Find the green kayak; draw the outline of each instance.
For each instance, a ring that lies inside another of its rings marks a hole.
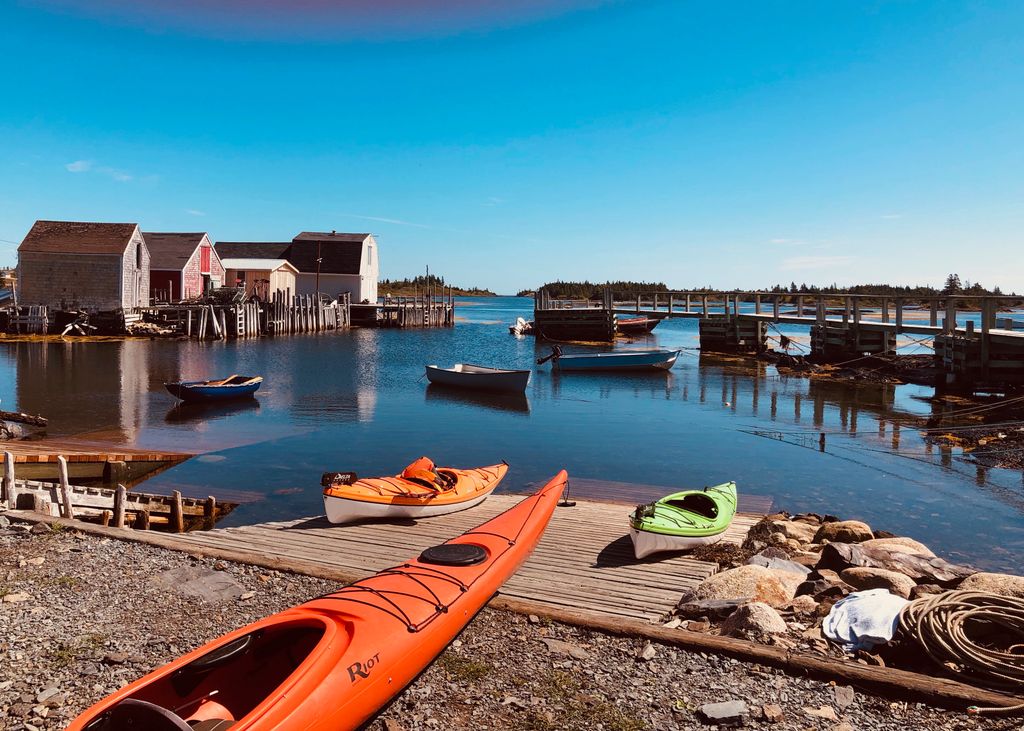
[[[642,558],[656,552],[685,550],[719,541],[731,523],[736,512],[737,502],[736,486],[733,481],[701,490],[688,490],[669,495],[655,502],[638,506],[630,517],[630,536],[633,542],[636,558]]]

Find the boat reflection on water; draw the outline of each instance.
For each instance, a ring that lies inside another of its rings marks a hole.
[[[474,391],[443,386],[436,384],[429,384],[425,390],[427,402],[457,404],[471,406],[478,406],[495,410],[523,414],[530,414],[530,409],[529,401],[525,393],[513,393]]]
[[[258,411],[260,407],[259,401],[253,397],[239,400],[216,402],[181,402],[172,407],[165,416],[165,421],[169,423],[177,423],[195,421],[208,421],[226,418],[244,412]]]

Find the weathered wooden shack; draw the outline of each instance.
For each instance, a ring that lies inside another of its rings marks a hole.
[[[129,311],[149,304],[150,276],[150,254],[137,223],[105,223],[37,220],[18,248],[18,304],[25,306],[45,306],[54,310],[84,310],[93,312],[123,310]]]
[[[270,301],[277,292],[296,292],[296,277],[299,271],[285,259],[237,258],[223,258],[222,262],[226,273],[225,285],[244,288],[246,296],[253,297],[263,301]]]
[[[300,295],[327,294],[333,298],[345,293],[349,294],[353,303],[377,301],[377,287],[379,275],[379,259],[376,242],[371,233],[340,233],[333,231],[328,233],[318,232],[301,232],[290,242],[217,242],[216,249],[222,259],[267,259],[288,261],[295,268],[295,293]]]
[[[207,233],[162,233],[144,232],[143,235],[151,255],[150,296],[153,302],[175,302],[197,298],[214,288],[222,286],[225,282],[225,269]]]

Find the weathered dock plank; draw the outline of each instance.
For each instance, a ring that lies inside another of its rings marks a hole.
[[[718,570],[715,564],[673,554],[638,561],[633,558],[626,519],[631,505],[579,500],[575,507],[558,508],[544,537],[531,557],[500,591],[503,596],[540,603],[547,606],[580,609],[606,616],[656,621],[672,608],[681,594]],[[428,547],[471,529],[521,500],[520,496],[496,494],[475,509],[427,520],[335,526],[321,517],[211,530],[163,538],[162,545],[192,551],[251,556],[251,562],[277,566],[283,560],[303,566],[305,572],[333,577],[346,576],[353,580],[397,564]],[[745,513],[738,515],[723,540],[740,543],[760,515]]]

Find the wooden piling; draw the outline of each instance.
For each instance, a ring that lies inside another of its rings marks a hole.
[[[182,493],[176,489],[172,494],[170,524],[172,532],[179,533],[184,532],[184,519],[182,501]]]
[[[124,528],[125,511],[124,504],[125,506],[126,489],[123,484],[118,484],[115,490],[113,512],[113,523],[116,528]]]
[[[70,519],[74,519],[75,515],[73,510],[71,496],[67,462],[66,458],[62,456],[58,456],[58,467],[61,498],[63,509],[63,517]]]
[[[8,509],[15,509],[17,506],[17,500],[15,484],[15,476],[14,457],[11,452],[5,450],[4,457],[4,474],[3,481],[4,493]]]

